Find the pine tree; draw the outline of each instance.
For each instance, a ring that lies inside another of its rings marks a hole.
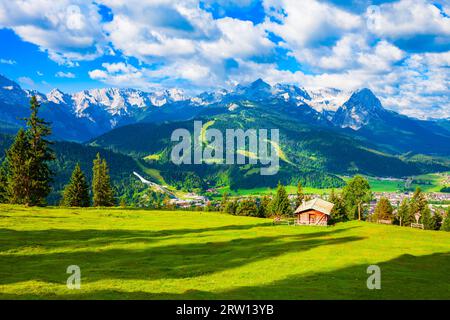
[[[387,198],[385,197],[381,197],[377,204],[373,215],[373,219],[378,220],[391,220],[392,218],[393,208],[391,204]]]
[[[30,204],[30,196],[31,182],[29,172],[30,168],[29,151],[29,142],[26,134],[24,130],[20,129],[17,134],[13,143],[6,153],[6,159],[3,168],[6,168],[6,186],[5,199],[8,203],[17,204]]]
[[[428,208],[428,204],[426,199],[420,188],[421,187],[417,187],[410,202],[410,212],[411,218],[413,218],[415,223],[416,222],[415,217],[416,214],[419,214],[421,216],[423,215],[426,208]]]
[[[69,207],[88,207],[90,204],[89,191],[89,187],[86,181],[86,179],[78,163],[74,168],[69,184],[65,188],[63,195],[63,205]]]
[[[425,230],[434,230],[434,222],[432,218],[431,212],[428,206],[427,206],[422,210],[421,215],[419,222],[423,224]]]
[[[268,217],[270,214],[270,204],[271,200],[270,200],[269,196],[263,196],[260,203],[258,207],[258,217]]]
[[[111,181],[109,173],[109,169],[107,163],[105,159],[103,159],[102,164],[102,170],[103,182],[105,193],[104,191],[105,197],[105,206],[114,206],[115,204],[115,200],[114,193],[112,188]]]
[[[271,206],[271,211],[276,215],[284,215],[289,216],[293,213],[288,196],[284,186],[279,183],[278,185],[276,194],[272,201]]]
[[[101,165],[102,159],[101,161],[100,155],[98,152],[93,162],[93,173],[92,182],[93,202],[93,206],[100,206],[102,201],[103,201],[102,188]]]
[[[410,224],[415,222],[415,218],[411,215],[411,212],[409,202],[407,198],[404,198],[398,209],[398,212],[396,218],[395,223],[402,226],[410,226]]]
[[[445,231],[449,231],[450,233],[450,207],[449,207],[446,214],[446,217],[445,217],[443,222],[441,226],[441,230]]]
[[[107,164],[105,159],[101,159],[100,155],[98,152],[96,158],[93,162],[93,177],[92,181],[93,201],[93,206],[113,206],[115,202],[114,197],[113,191],[111,186],[109,173]]]
[[[298,208],[302,203],[304,199],[304,195],[301,182],[298,182],[297,188],[296,201],[296,208]]]
[[[30,103],[31,114],[27,121],[27,134],[29,141],[29,164],[30,186],[28,205],[44,205],[46,202],[46,198],[51,191],[52,173],[49,167],[49,162],[54,160],[55,156],[53,152],[50,148],[51,143],[45,138],[51,135],[51,129],[48,123],[38,116],[40,106],[35,96],[32,96]]]

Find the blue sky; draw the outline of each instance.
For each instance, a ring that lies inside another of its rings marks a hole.
[[[188,0],[171,1],[165,0],[140,1],[98,0],[94,1],[78,0],[26,0],[22,1],[0,1],[0,72],[26,88],[37,89],[45,93],[56,87],[68,93],[96,87],[134,87],[149,91],[157,88],[176,87],[195,92],[221,87],[227,87],[261,78],[272,84],[279,82],[292,83],[306,87],[335,87],[346,91],[368,86],[379,96],[385,107],[416,117],[450,117],[449,95],[450,69],[450,3],[446,0],[300,0],[212,0],[208,1]]]

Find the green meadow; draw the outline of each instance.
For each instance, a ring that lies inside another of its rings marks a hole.
[[[0,299],[450,299],[450,233],[373,224],[355,221],[327,227],[272,225],[271,220],[215,213],[110,209],[23,208],[18,206],[0,205]],[[81,290],[71,290],[66,287],[67,276],[66,270],[69,265],[78,265],[81,270]],[[381,268],[381,290],[367,290],[367,267],[374,264]]]

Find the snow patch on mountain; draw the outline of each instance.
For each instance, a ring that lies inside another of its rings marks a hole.
[[[322,112],[323,110],[332,111],[336,111],[348,100],[352,93],[348,91],[345,91],[333,88],[308,88],[307,91],[311,98],[308,104],[318,112]]]

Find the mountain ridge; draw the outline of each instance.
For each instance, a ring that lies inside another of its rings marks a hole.
[[[19,119],[25,116],[29,98],[33,93],[43,105],[45,118],[55,124],[55,137],[63,140],[86,141],[121,126],[141,122],[184,121],[200,116],[228,113],[232,114],[238,108],[243,108],[246,102],[267,106],[261,110],[265,113],[273,111],[291,116],[301,122],[306,122],[313,126],[333,127],[356,136],[374,141],[387,150],[400,153],[413,152],[450,155],[450,127],[445,119],[431,120],[420,120],[402,115],[384,108],[379,100],[369,88],[362,88],[353,92],[345,92],[338,89],[326,88],[310,90],[291,84],[277,84],[273,86],[260,79],[247,84],[239,84],[232,90],[221,89],[210,92],[204,92],[193,97],[188,96],[178,89],[147,91],[129,88],[108,88],[84,90],[69,95],[56,88],[45,95],[34,90],[23,90],[17,83],[0,75],[0,114],[3,120],[8,126],[21,125]],[[430,148],[426,148],[429,141],[436,141]],[[401,141],[397,145],[394,140],[399,137]],[[415,146],[413,141],[420,141],[419,145]],[[71,131],[63,129],[67,126]]]

